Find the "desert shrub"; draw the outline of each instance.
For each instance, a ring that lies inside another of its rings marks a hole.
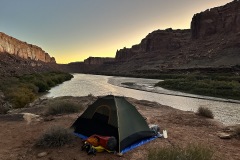
[[[51,87],[53,87],[57,84],[53,83],[55,82],[50,79],[47,79],[46,81],[48,86]]]
[[[90,93],[86,96],[90,97],[94,97],[95,96],[91,93]]]
[[[46,82],[42,80],[42,82],[40,79],[39,81],[35,81],[34,83],[38,88],[38,92],[44,92],[50,89],[50,88]]]
[[[7,77],[9,78],[1,79],[0,80],[0,90],[4,91],[3,92],[7,90],[7,88],[8,90],[10,86],[14,86],[19,83],[18,79],[15,77]]]
[[[196,145],[196,144],[194,145],[188,145],[188,146],[184,148],[182,147],[173,147],[173,146],[165,148],[160,148],[152,150],[149,151],[148,156],[148,160],[211,160],[215,151],[212,150],[208,147],[200,145]]]
[[[17,88],[13,88],[9,89],[6,95],[7,99],[11,101],[13,105],[14,108],[21,108],[25,106],[27,104],[31,102],[36,98],[36,94],[29,88],[25,86],[18,86]]]
[[[189,93],[202,95],[218,97],[223,98],[227,98],[239,100],[240,98],[240,85],[239,80],[240,82],[240,76],[224,74],[220,74],[214,74],[198,75],[194,74],[186,75],[180,75],[183,77],[177,77],[179,78],[168,76],[169,79],[165,79],[165,80],[158,83],[154,86],[159,86],[168,89],[181,91]]]
[[[0,90],[5,94],[6,98],[6,100],[10,102],[13,106],[15,108],[21,108],[25,106],[27,104],[31,102],[36,98],[38,93],[40,92],[44,92],[48,90],[52,87],[60,83],[62,83],[62,81],[70,80],[73,76],[71,74],[59,72],[47,72],[45,73],[40,73],[28,74],[15,77],[0,77]],[[56,78],[56,82],[54,81]]]
[[[49,129],[39,138],[35,144],[35,146],[43,148],[59,147],[64,145],[67,144],[71,143],[73,139],[73,135],[71,131],[68,129],[63,128],[59,126],[54,126]]]
[[[50,103],[46,112],[47,115],[54,115],[68,113],[75,113],[80,111],[81,109],[82,108],[78,105],[72,102],[61,100],[56,101],[58,100],[54,101]]]
[[[197,113],[199,116],[207,117],[208,118],[212,118],[213,119],[214,117],[213,113],[209,108],[205,107],[202,107],[202,106],[198,108]]]

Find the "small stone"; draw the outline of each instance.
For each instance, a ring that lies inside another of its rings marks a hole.
[[[42,152],[38,154],[38,155],[36,156],[40,158],[45,156],[49,153],[46,152]]]
[[[226,133],[222,132],[223,133],[218,133],[218,136],[222,139],[231,139],[231,134]]]

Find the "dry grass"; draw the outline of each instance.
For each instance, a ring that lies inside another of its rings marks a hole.
[[[53,126],[42,135],[37,141],[35,145],[38,147],[44,148],[59,147],[64,145],[67,144],[71,143],[73,139],[73,133],[68,129],[63,128],[59,126]]]
[[[202,106],[198,108],[197,115],[209,118],[213,119],[214,118],[214,114],[213,113],[209,108],[205,107],[202,107]]]
[[[194,144],[195,145],[191,144],[184,148],[182,147],[176,147],[170,146],[172,147],[162,148],[160,147],[159,149],[151,150],[150,151],[148,155],[148,160],[211,160],[215,151],[212,150],[208,147],[202,145]]]
[[[54,101],[50,103],[47,109],[46,114],[47,115],[52,115],[63,114],[76,113],[84,109],[79,105],[70,101],[62,100],[56,100],[58,101]]]

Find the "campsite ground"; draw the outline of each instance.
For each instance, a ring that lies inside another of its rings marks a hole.
[[[215,152],[214,159],[222,159],[235,160],[240,159],[240,142],[239,138],[221,139],[218,136],[218,132],[224,131],[227,127],[215,121],[198,116],[192,112],[181,111],[176,109],[153,102],[128,98],[129,101],[134,104],[142,115],[146,118],[148,123],[160,125],[160,130],[166,129],[168,132],[168,139],[159,138],[151,142],[126,153],[120,157],[116,155],[104,152],[103,153],[99,153],[95,156],[90,156],[85,152],[81,150],[82,143],[80,139],[76,137],[73,143],[59,148],[45,149],[40,149],[33,147],[36,141],[44,132],[46,130],[52,126],[57,125],[65,127],[69,127],[81,113],[65,115],[59,115],[51,117],[45,117],[39,122],[33,122],[28,125],[23,119],[20,113],[27,112],[42,115],[44,112],[49,101],[63,99],[72,101],[86,108],[89,103],[93,102],[96,98],[90,96],[86,97],[64,97],[48,100],[42,100],[36,103],[29,108],[25,109],[17,110],[7,115],[0,115],[0,160],[32,160],[36,159],[49,160],[76,160],[81,159],[102,160],[119,159],[123,160],[128,159],[133,159],[143,160],[145,159],[150,148],[159,148],[173,145],[176,146],[185,146],[189,144],[199,144],[212,147]],[[48,155],[39,158],[37,155],[45,151]]]

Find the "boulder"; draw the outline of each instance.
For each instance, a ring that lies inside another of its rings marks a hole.
[[[45,156],[49,154],[46,152],[42,152],[36,155],[38,156],[36,157],[40,158]]]
[[[218,132],[218,137],[222,139],[231,139],[232,138],[231,134],[222,132],[220,132],[219,134]]]

